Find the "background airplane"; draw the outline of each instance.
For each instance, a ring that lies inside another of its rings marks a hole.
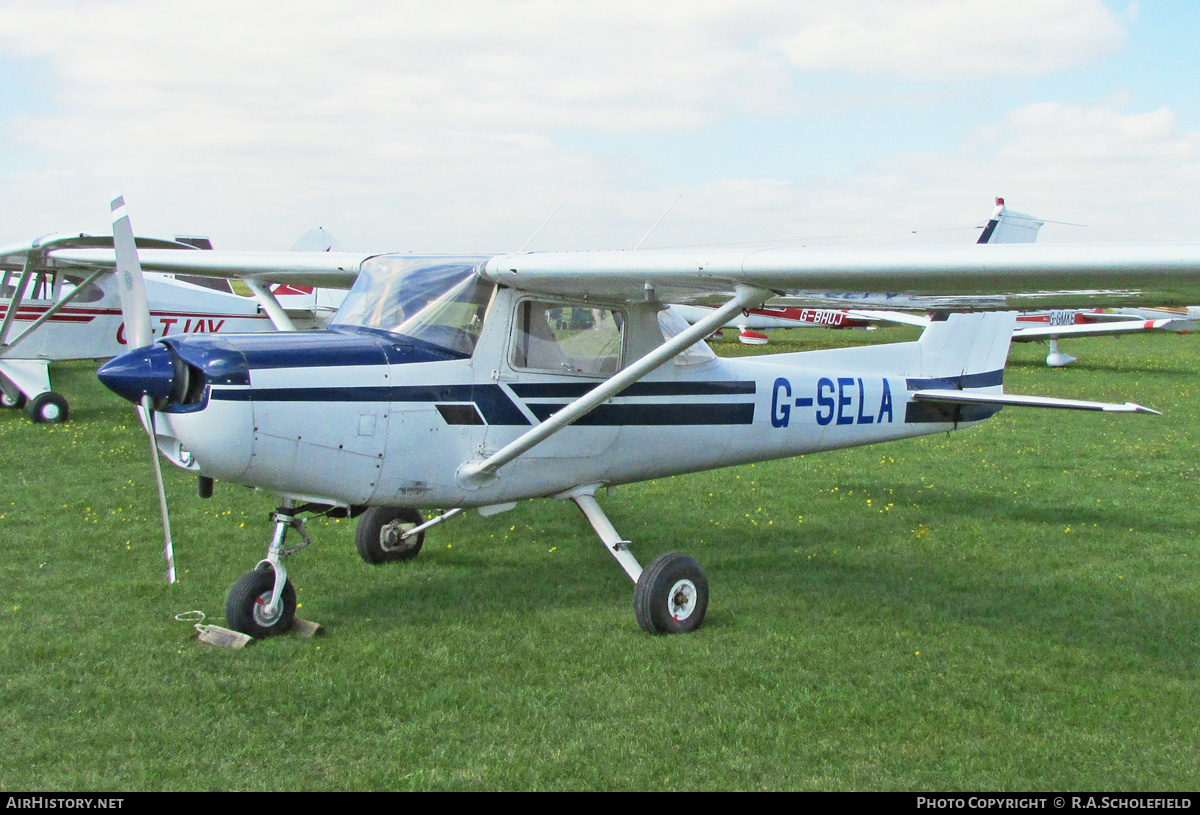
[[[1035,312],[1025,312],[1019,315],[1013,338],[1015,342],[1047,341],[1049,348],[1045,363],[1050,367],[1062,367],[1073,362],[1078,358],[1060,351],[1059,339],[1074,337],[1110,336],[1147,331],[1161,331],[1185,334],[1195,331],[1195,324],[1189,320],[1173,316],[1143,317],[1120,309],[1109,312],[1098,310],[1054,310]]]
[[[1098,309],[1086,310],[1076,309],[1029,311],[1020,313],[1013,334],[1013,342],[1046,342],[1049,346],[1046,362],[1049,367],[1063,367],[1078,359],[1061,351],[1058,342],[1063,338],[1110,336],[1147,331],[1189,333],[1196,329],[1192,319],[1200,318],[1200,306],[1186,309]],[[745,312],[724,328],[737,327],[739,341],[746,344],[767,344],[766,331],[777,328],[817,327],[832,328],[872,328],[882,323],[898,323],[923,327],[929,324],[927,316],[903,312],[862,309],[806,309],[781,307],[766,307]],[[977,240],[977,244],[1034,244],[1044,220],[1008,209],[1003,198],[997,197],[993,211]],[[677,310],[690,322],[696,322],[711,310],[693,306],[676,306]]]
[[[69,419],[69,400],[52,389],[49,366],[54,361],[109,358],[128,350],[116,282],[110,273],[83,275],[50,262],[26,265],[27,246],[10,250],[0,249],[0,408],[25,409],[33,422],[56,423]],[[181,334],[254,332],[322,327],[334,313],[344,292],[278,285],[264,289],[261,296],[236,295],[227,280],[196,276],[148,273],[145,278],[153,335],[157,338]],[[190,251],[212,249],[207,238],[182,237],[170,242],[139,239],[139,245]],[[305,251],[329,251],[333,244],[324,230],[315,230],[302,236],[293,249]],[[97,241],[84,235],[65,238],[43,238],[38,245],[52,247],[65,241],[76,246]],[[99,242],[111,245],[111,238],[99,238]]]
[[[766,331],[782,328],[848,328],[869,329],[877,327],[880,321],[891,322],[869,312],[853,311],[846,309],[828,309],[779,306],[766,306],[746,311],[725,325],[723,329],[737,328],[739,342],[751,345],[764,345],[770,341]],[[996,198],[994,209],[988,221],[981,227],[982,231],[977,244],[1034,243],[1043,221],[1029,215],[1008,210],[1003,198]],[[676,309],[682,317],[690,323],[695,323],[712,312],[709,308],[677,304]],[[900,322],[910,322],[901,315]]]

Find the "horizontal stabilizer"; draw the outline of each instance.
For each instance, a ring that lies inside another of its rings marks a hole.
[[[957,404],[984,404],[1000,406],[1019,406],[1131,413],[1138,412],[1162,415],[1159,412],[1131,402],[1121,404],[1013,394],[978,394],[955,390],[923,390],[912,393],[913,401],[950,403]]]

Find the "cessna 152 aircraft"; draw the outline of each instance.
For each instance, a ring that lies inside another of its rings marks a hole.
[[[635,584],[634,611],[648,632],[687,633],[702,624],[709,597],[707,576],[693,557],[673,551],[642,567],[594,497],[602,486],[972,427],[1008,405],[1145,413],[1142,406],[1005,394],[1002,379],[1016,314],[1003,310],[1200,302],[1200,245],[978,247],[545,253],[466,256],[190,252],[136,247],[123,202],[113,201],[115,249],[50,249],[48,261],[80,268],[117,268],[133,350],[100,368],[102,382],[140,407],[156,450],[209,486],[215,478],[273,491],[282,497],[266,557],[230,591],[226,611],[230,626],[256,637],[287,631],[294,619],[296,596],[284,561],[288,531],[303,534],[302,512],[357,516],[357,550],[372,564],[416,557],[428,528],[470,507],[491,515],[534,497],[574,500],[606,547]],[[353,286],[328,331],[244,335],[190,334],[152,339],[141,289],[141,268],[304,285]],[[729,359],[716,358],[702,340],[735,314],[769,301],[823,308],[840,306],[875,291],[873,306],[936,314],[916,342]],[[710,316],[689,327],[665,303],[721,304]],[[427,522],[419,511],[430,507],[447,511]],[[175,574],[167,532],[168,576]]]

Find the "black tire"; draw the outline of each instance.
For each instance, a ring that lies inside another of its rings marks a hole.
[[[356,534],[356,546],[361,557],[369,564],[404,561],[416,557],[422,547],[425,536],[423,532],[402,542],[397,540],[404,527],[411,528],[426,521],[419,511],[411,508],[373,507],[364,512],[357,521]]]
[[[24,394],[18,391],[15,395],[10,394],[0,388],[0,408],[9,409],[20,409],[24,407],[26,403],[26,398]]]
[[[683,553],[667,553],[658,558],[642,571],[635,588],[635,615],[642,628],[651,634],[688,633],[699,628],[705,615],[709,598],[709,585],[704,571],[695,559]]]
[[[233,587],[228,595],[226,607],[226,619],[230,628],[255,638],[263,638],[285,633],[293,628],[297,602],[294,588],[289,580],[285,582],[282,594],[282,607],[274,617],[266,618],[261,611],[269,601],[274,587],[274,572],[267,568],[247,573]]]
[[[29,418],[36,423],[63,423],[69,418],[69,409],[67,400],[59,394],[54,392],[46,392],[36,396],[28,402],[27,411]]]

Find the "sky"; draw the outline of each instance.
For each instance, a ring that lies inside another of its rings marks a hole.
[[[609,0],[597,4],[543,0],[335,1],[0,0],[0,245],[55,232],[105,232],[110,194],[123,191],[139,235],[207,235],[219,249],[281,249],[319,225],[352,250],[456,252],[694,246],[970,243],[1000,195],[1012,209],[1043,218],[1042,242],[1200,241],[1200,3],[1178,1],[1050,0]]]

